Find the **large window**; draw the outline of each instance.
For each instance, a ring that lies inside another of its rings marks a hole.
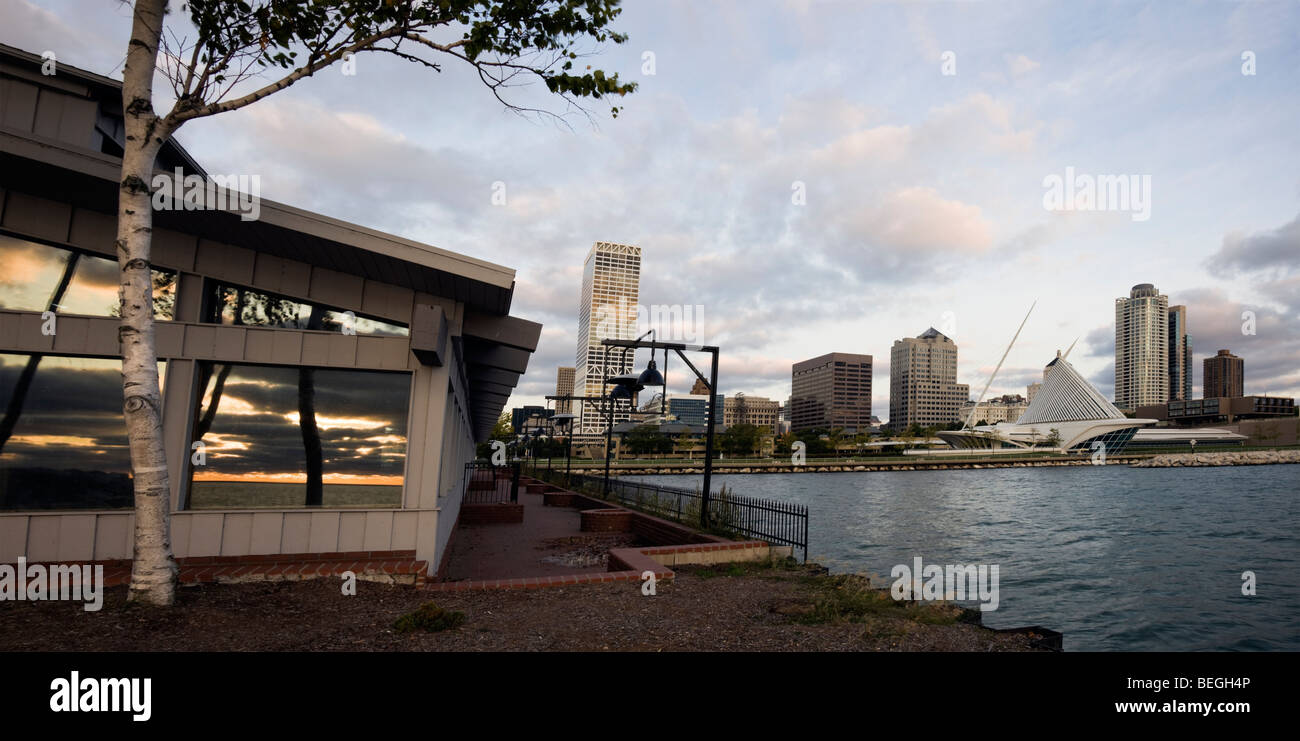
[[[302,302],[237,286],[216,283],[211,298],[209,321],[216,323],[275,327],[308,330],[340,331],[345,329],[360,334],[408,336],[410,331],[405,326]]]
[[[410,374],[401,373],[201,363],[199,367],[201,395],[194,422],[193,440],[202,442],[203,465],[191,465],[190,509],[325,507],[400,507],[406,449]]]
[[[121,361],[117,359],[15,354],[0,354],[0,408],[5,413],[0,423],[0,509],[12,510],[128,508],[133,504],[127,436],[122,411]],[[160,383],[165,377],[165,363],[159,362]]]
[[[12,237],[0,234],[0,308],[27,311],[53,311],[57,313],[99,316],[121,316],[118,294],[119,270],[116,261],[99,256]],[[172,320],[175,304],[176,276],[174,272],[154,269],[152,273],[154,317],[160,320]]]

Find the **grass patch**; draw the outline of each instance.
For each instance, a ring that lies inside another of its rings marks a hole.
[[[456,628],[466,622],[464,613],[457,611],[449,611],[437,606],[434,602],[426,602],[412,612],[403,615],[394,622],[394,629],[401,633],[418,631],[435,632]]]
[[[929,625],[951,625],[969,620],[966,610],[953,603],[928,603],[894,600],[888,591],[871,588],[869,579],[853,574],[838,575],[816,575],[805,577],[805,583],[813,587],[814,593],[811,610],[794,618],[796,622],[807,624],[862,623],[878,620],[906,620]]]

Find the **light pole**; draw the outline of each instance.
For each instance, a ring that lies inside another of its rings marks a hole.
[[[706,445],[701,510],[701,526],[706,529],[709,524],[710,489],[713,463],[718,377],[719,348],[715,346],[701,346],[640,339],[626,340],[605,339],[601,342],[608,347],[635,348],[648,348],[652,350],[652,361],[642,375],[660,383],[642,383],[642,385],[662,385],[666,389],[666,381],[653,366],[653,350],[665,350],[665,360],[669,350],[674,351],[701,382],[705,383],[709,390],[708,414],[706,424]],[[691,362],[684,352],[702,352],[711,355],[711,368],[707,379]],[[607,456],[606,488],[608,491],[608,460]]]
[[[570,481],[571,457],[571,450],[572,436],[569,430],[575,415],[568,413],[558,413],[551,418],[561,434],[565,436],[566,442],[566,470],[565,487],[569,489]]]

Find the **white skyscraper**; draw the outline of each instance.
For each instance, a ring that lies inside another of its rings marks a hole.
[[[635,339],[641,256],[641,247],[597,241],[589,251],[584,264],[583,281],[579,310],[579,325],[575,369],[574,395],[596,397],[602,394],[602,383],[605,378],[632,372],[635,351],[610,348],[608,352],[608,366],[605,365],[606,348],[600,344],[602,339]],[[603,435],[609,422],[597,404],[584,403],[575,435]],[[630,415],[625,411],[615,414],[615,423],[628,420]]]
[[[1122,409],[1133,410],[1142,405],[1162,404],[1170,400],[1169,337],[1169,312],[1168,297],[1162,294],[1151,284],[1138,284],[1131,289],[1130,296],[1115,299],[1115,405]]]

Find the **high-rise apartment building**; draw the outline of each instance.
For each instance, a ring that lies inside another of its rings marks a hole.
[[[1167,318],[1168,334],[1168,352],[1169,400],[1187,400],[1192,398],[1193,360],[1191,338],[1187,331],[1187,314],[1185,305],[1169,306]]]
[[[557,375],[555,396],[566,396],[573,395],[575,383],[575,368],[562,366],[557,368]],[[573,406],[571,401],[556,401],[556,411],[559,413],[572,413]]]
[[[848,431],[865,431],[871,426],[872,378],[872,355],[846,353],[831,353],[797,363],[792,366],[792,390],[789,413],[793,431],[842,428]]]
[[[635,339],[641,259],[641,247],[605,242],[595,242],[589,252],[584,263],[583,280],[579,309],[579,327],[575,368],[574,395],[596,397],[602,396],[603,381],[610,377],[631,373],[634,361],[634,351],[609,348],[600,345],[603,339]],[[592,436],[604,433],[609,420],[596,404],[581,404],[581,418],[574,434]],[[628,408],[614,414],[614,424],[631,419]]]
[[[958,351],[953,340],[931,327],[915,338],[904,338],[894,342],[891,351],[890,388],[890,427],[898,431],[913,424],[924,426],[944,426],[960,420],[960,407],[969,400],[969,385],[956,383]]]
[[[1138,284],[1131,289],[1130,296],[1115,299],[1115,406],[1125,410],[1134,410],[1139,406],[1164,403],[1170,399],[1169,326],[1169,309],[1167,296],[1163,295],[1151,284]]]
[[[1216,356],[1203,359],[1203,398],[1244,397],[1244,360],[1225,349],[1220,349]]]

